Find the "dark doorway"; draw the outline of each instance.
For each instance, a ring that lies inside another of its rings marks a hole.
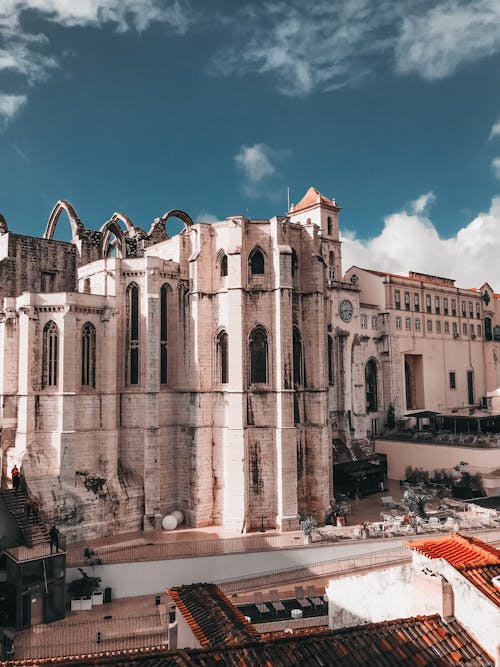
[[[473,405],[474,403],[474,398],[473,377],[473,371],[467,371],[467,379],[468,397],[468,401],[469,405]]]

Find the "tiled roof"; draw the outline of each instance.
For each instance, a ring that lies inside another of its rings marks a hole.
[[[381,277],[389,277],[396,278],[401,280],[422,283],[427,283],[437,285],[454,289],[458,289],[454,285],[444,282],[438,278],[434,279],[428,278],[406,276],[404,275],[370,269],[362,269],[369,273]]]
[[[431,559],[442,558],[453,566],[479,590],[500,607],[500,591],[492,582],[493,577],[500,576],[500,550],[475,538],[457,534],[453,534],[448,537],[424,540],[407,543],[409,548],[419,552]]]
[[[500,589],[491,582],[494,577],[500,577],[500,564],[491,564],[489,565],[467,567],[460,569],[461,574],[470,581],[483,593],[498,606],[500,607]]]
[[[294,206],[292,212],[295,213],[301,210],[309,208],[320,203],[327,206],[339,209],[335,201],[329,199],[323,195],[316,189],[314,187],[310,187],[307,191],[303,198]]]
[[[243,667],[306,667],[334,665],[338,667],[413,667],[467,665],[477,667],[493,667],[494,662],[481,648],[457,621],[445,623],[439,615],[433,615],[364,625],[334,631],[330,630],[307,634],[294,634],[262,640],[256,639],[232,646],[225,645],[200,649],[185,649],[147,656],[131,656],[125,661],[123,656],[96,658],[71,662],[57,660],[36,661],[38,667],[52,665],[56,661],[60,664],[70,664],[74,667],[189,667],[220,667],[228,665]]]
[[[500,551],[491,545],[487,544],[476,538],[457,534],[452,534],[449,536],[440,538],[426,539],[418,541],[414,541],[406,544],[410,549],[418,551],[429,558],[443,558],[449,563],[457,569],[468,566],[478,566],[490,564],[500,564]]]
[[[253,640],[259,637],[257,630],[253,627],[215,584],[206,583],[202,584],[194,584],[168,589],[167,592],[188,624],[201,646],[209,646]]]

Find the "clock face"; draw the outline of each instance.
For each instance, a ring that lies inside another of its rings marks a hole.
[[[353,307],[352,303],[348,300],[343,300],[340,304],[339,309],[339,313],[341,318],[346,322],[351,321],[353,314]]]

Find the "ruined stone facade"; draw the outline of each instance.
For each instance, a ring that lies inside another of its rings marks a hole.
[[[156,220],[147,233],[117,212],[98,232],[86,229],[68,202],[57,202],[42,239],[14,234],[0,218],[0,376],[3,484],[14,462],[21,466],[30,490],[71,540],[152,527],[161,515],[180,508],[190,526],[222,525],[245,530],[260,526],[294,528],[299,514],[323,518],[332,500],[332,441],[367,443],[367,436],[382,428],[391,401],[404,411],[404,373],[393,314],[387,303],[367,287],[360,270],[343,277],[338,225],[339,207],[312,188],[287,216],[258,221],[236,216],[214,224],[194,224],[186,213],[175,210]],[[53,240],[54,231],[61,213],[70,218],[72,243]],[[165,226],[170,216],[182,220],[184,231],[170,238]],[[364,313],[370,313],[370,331],[364,324]]]

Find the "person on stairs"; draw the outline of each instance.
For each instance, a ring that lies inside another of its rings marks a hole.
[[[13,488],[16,494],[20,486],[21,478],[19,470],[16,465],[14,465],[11,471],[11,475]]]

